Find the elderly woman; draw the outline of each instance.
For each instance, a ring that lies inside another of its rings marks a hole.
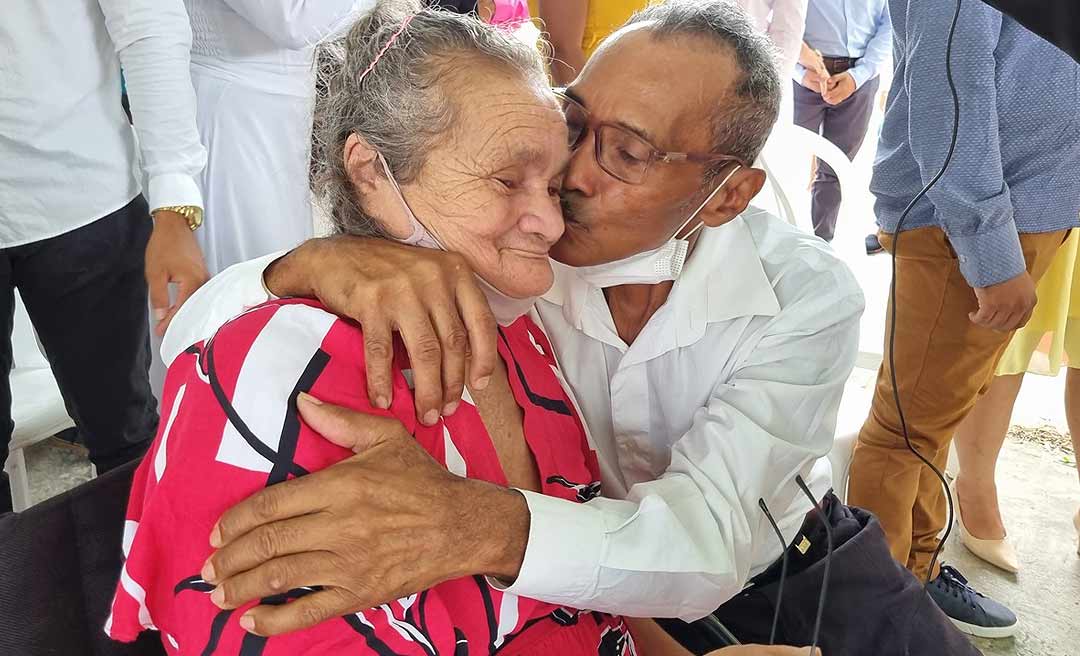
[[[106,631],[117,640],[132,640],[144,629],[158,629],[169,654],[357,654],[434,656],[438,654],[687,655],[653,623],[557,606],[503,592],[482,576],[451,579],[415,594],[295,633],[269,638],[247,633],[242,608],[233,610],[200,573],[211,550],[211,528],[223,511],[262,488],[346,460],[352,452],[320,437],[301,418],[302,409],[324,401],[399,420],[432,457],[458,475],[583,503],[599,493],[599,471],[574,404],[560,385],[547,337],[524,313],[553,282],[547,251],[564,231],[557,194],[569,152],[567,127],[536,50],[473,19],[428,10],[403,13],[385,5],[355,26],[328,59],[327,91],[316,107],[314,188],[341,233],[396,240],[458,253],[476,274],[499,323],[499,366],[487,383],[468,390],[456,413],[415,418],[407,349],[398,345],[392,401],[369,401],[365,383],[364,342],[360,327],[308,301],[283,298],[251,309],[178,358],[170,368],[162,407],[165,418],[154,446],[135,477],[124,541],[126,561]],[[262,604],[304,603],[307,596],[347,593],[316,579],[262,600]],[[408,524],[409,507],[401,507],[402,523]],[[327,580],[336,564],[328,557]]]
[[[194,346],[170,367],[162,408],[166,416],[154,447],[138,473],[131,498],[126,539],[127,559],[107,630],[115,639],[132,640],[143,629],[157,627],[170,654],[461,654],[472,653],[615,654],[634,653],[627,626],[621,618],[561,608],[500,592],[481,577],[451,580],[421,593],[305,631],[269,639],[248,634],[240,624],[241,612],[222,611],[199,573],[210,552],[209,534],[214,521],[226,508],[261,488],[344,460],[351,452],[320,438],[298,418],[298,395],[399,418],[429,453],[455,474],[581,501],[597,489],[598,471],[577,414],[552,369],[555,364],[545,336],[524,314],[553,281],[547,251],[563,232],[557,192],[568,153],[567,130],[557,100],[549,90],[541,60],[531,48],[469,18],[427,10],[404,15],[385,6],[355,26],[339,49],[327,93],[317,106],[315,191],[325,200],[338,232],[416,243],[459,253],[480,278],[502,326],[498,347],[502,365],[483,389],[474,389],[454,416],[417,422],[409,393],[409,364],[403,348],[398,359],[393,404],[371,407],[366,394],[362,330],[307,301],[281,300],[255,308],[226,325],[212,340]],[[288,590],[271,603],[292,602],[318,590],[312,587]],[[415,117],[431,108],[436,108],[432,122],[417,123]]]

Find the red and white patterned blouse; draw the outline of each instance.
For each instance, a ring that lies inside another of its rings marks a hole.
[[[303,390],[324,401],[370,413],[395,416],[434,458],[456,474],[506,486],[506,479],[482,420],[467,395],[457,413],[428,428],[416,422],[406,354],[397,348],[392,408],[384,412],[369,405],[365,382],[363,339],[360,328],[306,300],[278,300],[255,308],[226,324],[210,341],[191,347],[169,368],[162,405],[163,420],[154,444],[135,475],[124,535],[125,562],[106,630],[116,640],[131,641],[144,629],[159,629],[167,653],[203,656],[294,656],[298,655],[459,656],[482,654],[588,656],[633,656],[634,645],[622,617],[564,608],[498,591],[479,576],[453,580],[392,603],[324,623],[316,628],[267,639],[246,633],[237,622],[250,605],[230,612],[218,609],[209,599],[210,586],[198,574],[211,552],[208,539],[211,528],[224,511],[260,489],[326,467],[353,454],[317,436],[300,418],[294,399]],[[500,331],[498,350],[507,367],[510,386],[524,416],[523,432],[536,463],[545,494],[583,503],[599,494],[599,468],[576,411],[559,382],[549,342],[539,328],[525,317]],[[313,590],[299,589],[262,602],[284,604]]]

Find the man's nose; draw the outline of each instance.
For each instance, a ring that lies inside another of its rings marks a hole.
[[[595,154],[595,140],[590,135],[586,135],[573,153],[563,182],[563,191],[576,191],[586,197],[591,197],[594,193],[598,174],[602,173],[599,169]]]

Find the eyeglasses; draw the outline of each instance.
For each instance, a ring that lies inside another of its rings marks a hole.
[[[554,89],[555,94],[560,100],[569,130],[569,144],[572,152],[576,151],[585,141],[591,129],[595,139],[594,152],[597,163],[604,171],[623,182],[635,185],[643,183],[653,162],[665,163],[686,162],[713,164],[724,162],[738,162],[745,165],[740,158],[734,156],[704,153],[670,152],[660,150],[640,136],[617,124],[595,121],[584,106],[566,93],[564,89]]]

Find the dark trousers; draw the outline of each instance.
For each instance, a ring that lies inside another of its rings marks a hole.
[[[0,341],[0,464],[6,460],[12,431],[10,373],[13,363],[11,340],[14,311],[14,288],[18,289],[49,361],[69,413],[77,425],[99,474],[141,456],[154,436],[158,420],[157,405],[149,384],[150,347],[144,257],[152,226],[146,202],[141,195],[126,206],[91,224],[56,237],[0,251],[0,329],[7,338]],[[0,476],[0,513],[11,508],[10,490],[6,476]]]
[[[835,106],[827,104],[820,94],[794,81],[794,123],[821,135],[840,149],[850,159],[854,159],[864,140],[873,108],[874,99],[879,86],[879,78],[875,77],[865,83],[843,102]],[[811,211],[815,234],[828,241],[833,240],[841,198],[841,190],[835,171],[820,159],[813,185]]]
[[[879,523],[869,512],[844,505],[831,493],[822,501],[834,539],[825,605],[818,645],[827,656],[968,656],[981,654],[952,624],[926,593],[922,583],[893,559]],[[789,570],[784,586],[776,644],[803,646],[811,644],[823,578],[827,543],[824,528],[817,516],[809,516],[788,554]],[[752,585],[719,608],[714,614],[742,643],[767,643],[778,598],[781,565],[779,561],[752,581]],[[702,654],[718,646],[705,642],[695,626],[664,619],[661,625],[696,654]],[[810,544],[805,554],[798,548],[804,535]]]

